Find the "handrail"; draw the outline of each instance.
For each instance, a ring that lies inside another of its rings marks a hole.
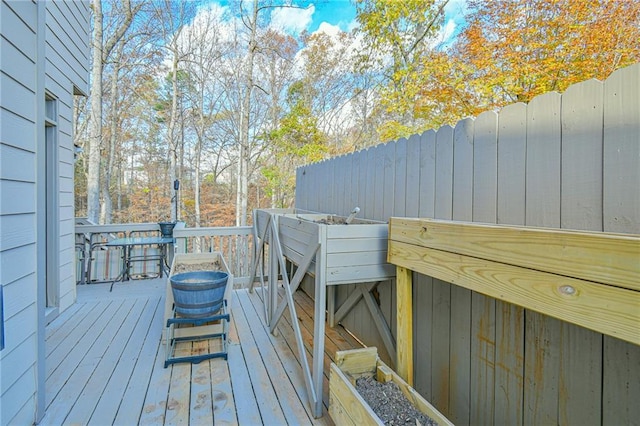
[[[234,226],[232,227],[207,227],[174,229],[173,234],[176,240],[175,247],[175,253],[220,252],[224,258],[234,276],[234,285],[245,286],[250,282],[250,265],[253,241],[252,226]]]
[[[251,235],[252,231],[252,226],[238,226],[236,227],[208,227],[190,228],[174,229],[173,234],[175,238],[202,236],[219,236],[242,235]]]
[[[92,233],[107,233],[122,232],[139,231],[160,230],[159,226],[157,222],[153,222],[149,223],[137,223],[115,224],[93,225],[75,225],[75,233],[79,234],[83,233],[87,234]]]
[[[245,286],[249,281],[250,260],[252,251],[253,238],[251,226],[245,226],[185,228],[183,223],[179,222],[173,231],[173,235],[176,240],[174,247],[168,254],[170,260],[174,253],[207,252],[216,251],[221,252],[234,275],[234,283]],[[122,233],[127,234],[133,231],[153,231],[161,229],[157,222],[137,223],[94,225],[75,225],[75,235],[84,235],[88,238],[92,234],[117,234]]]

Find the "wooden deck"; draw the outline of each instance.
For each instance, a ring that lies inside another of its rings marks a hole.
[[[46,393],[46,412],[41,424],[193,424],[285,425],[333,424],[325,411],[328,404],[328,379],[326,375],[323,399],[325,406],[323,418],[313,419],[308,401],[289,317],[280,323],[278,337],[270,334],[264,324],[261,301],[257,292],[233,291],[228,360],[214,359],[195,364],[178,364],[163,368],[165,350],[161,340],[163,326],[165,278],[116,284],[112,293],[108,292],[108,284],[78,285],[78,301],[48,326],[46,332],[47,370]],[[336,351],[361,346],[340,325],[326,332],[325,376],[331,359]],[[313,302],[303,292],[297,292],[296,300],[308,357],[313,339]],[[195,344],[194,350],[203,349]]]

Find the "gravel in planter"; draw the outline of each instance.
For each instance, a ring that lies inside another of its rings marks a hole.
[[[392,381],[385,383],[378,382],[374,377],[363,377],[356,380],[356,388],[359,393],[385,425],[420,425],[424,426],[429,425],[437,425],[437,423],[421,412],[408,400],[396,384]]]

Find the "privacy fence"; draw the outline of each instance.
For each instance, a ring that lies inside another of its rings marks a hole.
[[[605,82],[591,80],[570,86],[563,94],[549,93],[537,97],[528,104],[519,103],[438,129],[301,168],[297,170],[296,208],[346,215],[357,205],[362,218],[386,221],[391,217],[412,217],[622,233],[640,234],[640,63],[613,73]],[[457,425],[474,424],[534,425],[547,424],[640,424],[640,347],[414,272],[414,387]],[[384,348],[366,306],[359,306],[342,322],[367,344]],[[395,284],[391,282],[379,286],[379,303],[389,325],[395,330]],[[338,292],[339,303],[355,290],[342,285]]]

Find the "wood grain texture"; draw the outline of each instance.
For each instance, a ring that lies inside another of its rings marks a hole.
[[[640,283],[637,278],[640,274],[640,235],[565,230],[470,223],[455,223],[425,219],[393,218],[390,221],[390,236],[392,240],[519,266],[640,291]]]
[[[602,132],[593,131],[603,126],[603,83],[595,79],[571,86],[562,96],[562,121],[561,208],[561,228],[603,232],[603,204],[602,200],[603,174],[602,160],[603,144]],[[602,414],[602,357],[603,335],[569,323],[561,323],[560,343],[561,347],[558,391],[559,407],[558,420],[559,424],[599,424]]]
[[[413,302],[412,279],[412,274],[411,270],[399,266],[396,273],[397,277],[396,285],[397,319],[396,346],[397,352],[397,369],[400,376],[411,385],[413,384],[414,371],[413,364]]]
[[[390,241],[389,259],[393,263],[481,293],[497,299],[516,304],[590,329],[635,343],[640,343],[640,331],[637,326],[639,320],[640,292],[575,279],[462,255]]]

